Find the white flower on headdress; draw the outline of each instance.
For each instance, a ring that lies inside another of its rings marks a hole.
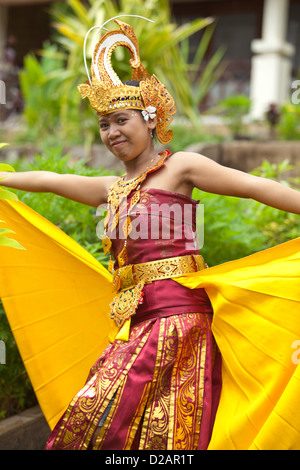
[[[150,119],[152,119],[156,117],[156,108],[153,106],[148,106],[144,111],[143,109],[142,114],[143,116],[145,121],[148,121],[150,117]]]

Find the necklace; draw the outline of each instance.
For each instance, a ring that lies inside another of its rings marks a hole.
[[[140,178],[151,166],[153,161],[159,156],[161,160],[161,156],[160,154],[156,154],[151,160],[150,162],[147,166],[143,171],[143,172],[136,176],[130,179],[126,180],[125,179],[127,175],[127,173],[123,174],[121,177],[121,178],[125,184],[127,184],[132,181]]]
[[[151,168],[151,164],[158,155],[154,156],[144,171],[139,175],[125,182],[126,173],[123,175],[110,187],[108,195],[108,210],[104,222],[105,234],[101,237],[104,254],[110,254],[110,260],[108,266],[108,270],[113,273],[114,269],[114,263],[111,254],[111,249],[112,243],[110,237],[118,226],[119,220],[119,216],[121,204],[123,210],[123,203],[125,206],[125,211],[127,208],[127,214],[126,219],[121,228],[122,230],[122,236],[125,240],[123,248],[117,257],[119,267],[122,267],[128,259],[126,245],[127,247],[127,239],[132,229],[130,215],[133,208],[140,200],[140,187],[142,183],[146,178],[148,174],[161,167],[166,159],[171,153],[167,151],[164,151],[158,154],[160,158]],[[131,199],[129,209],[127,206],[127,198],[133,191],[135,191],[135,193]],[[109,224],[109,236],[108,233],[108,224],[111,218],[112,217],[111,223]]]

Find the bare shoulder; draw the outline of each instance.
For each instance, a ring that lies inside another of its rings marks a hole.
[[[182,167],[189,166],[196,163],[204,163],[204,161],[208,158],[200,154],[192,152],[179,151],[179,152],[174,153],[172,156],[172,163],[175,163],[174,164]]]
[[[163,168],[158,172],[154,172],[143,185],[143,189],[152,188],[156,188],[179,193],[191,197],[193,189],[196,185],[195,174],[203,174],[204,172],[201,163],[203,156],[199,154],[187,152],[177,152],[167,159]]]
[[[104,182],[106,187],[108,193],[109,188],[117,181],[119,177],[117,176],[104,176],[102,181]]]
[[[207,192],[232,196],[243,197],[245,193],[244,188],[249,185],[250,178],[249,175],[238,170],[226,167],[203,155],[191,152],[179,152],[173,156],[176,158],[176,164],[180,166],[182,172],[181,181],[183,181],[187,184]]]
[[[180,172],[182,176],[188,174],[196,168],[200,169],[202,167],[209,163],[211,160],[204,156],[193,152],[180,151],[173,154],[170,160],[170,164],[174,172]]]
[[[99,185],[101,186],[102,190],[102,196],[106,201],[110,187],[117,181],[119,177],[117,176],[101,176],[103,177],[98,177]]]
[[[186,185],[192,187],[196,187],[205,191],[214,192],[218,189],[216,181],[220,178],[224,177],[225,168],[220,165],[211,159],[201,154],[190,152],[186,152],[178,152],[173,155],[171,161],[174,156],[173,164],[174,166],[173,171],[174,176],[178,177],[182,185]]]
[[[86,176],[88,177],[79,177],[81,178],[75,186],[75,190],[82,192],[82,197],[86,204],[97,207],[99,204],[106,203],[108,194],[110,188],[115,182],[119,178],[116,176],[91,176],[93,177]]]

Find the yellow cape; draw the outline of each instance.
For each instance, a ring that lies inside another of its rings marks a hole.
[[[298,364],[300,360],[300,238],[248,257],[176,279],[180,283],[190,288],[205,287],[214,308],[213,331],[223,359],[221,399],[209,449],[300,449],[300,370]],[[21,250],[0,246],[0,296],[21,354],[41,407],[49,424],[52,429],[73,397],[83,385],[91,366],[106,346],[108,330],[111,326],[107,308],[113,297],[111,275],[92,256],[56,227],[19,201],[0,201],[0,219],[5,222],[5,227],[16,232],[12,235],[26,250]]]

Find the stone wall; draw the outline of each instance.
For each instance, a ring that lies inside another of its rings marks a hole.
[[[38,406],[37,406],[23,412],[23,413],[11,417],[4,420],[0,421],[0,450],[40,450],[44,449],[47,440],[50,434],[50,429],[44,417],[42,412]]]
[[[299,166],[300,160],[300,142],[267,142],[263,143],[249,142],[233,142],[229,144],[222,144],[222,154],[220,163],[226,166],[249,172],[261,165],[264,160],[278,164],[287,159],[289,160],[290,164]]]
[[[234,168],[246,172],[251,172],[262,164],[266,160],[272,163],[278,164],[288,159],[290,164],[296,167],[294,170],[288,171],[283,175],[287,177],[294,176],[300,176],[300,142],[272,141],[268,142],[244,141],[235,141],[231,142],[225,142],[218,144],[197,144],[189,146],[186,150],[202,154],[227,167]]]
[[[185,150],[202,154],[225,166],[247,172],[251,171],[260,166],[265,159],[272,163],[279,163],[288,158],[290,163],[299,167],[300,161],[300,142],[272,141],[261,142],[259,141],[232,141],[216,144],[202,143],[190,145]],[[123,165],[102,145],[94,145],[86,156],[83,147],[73,147],[64,149],[64,154],[69,153],[71,162],[84,158],[88,158],[88,165],[98,168],[103,167],[110,170],[118,172],[124,171]],[[0,154],[0,162],[6,161],[12,164],[17,159],[22,156],[31,159],[40,151],[35,147],[31,146],[19,147],[9,146],[1,149]],[[292,174],[287,172],[286,177]],[[299,175],[299,169],[295,172]]]

